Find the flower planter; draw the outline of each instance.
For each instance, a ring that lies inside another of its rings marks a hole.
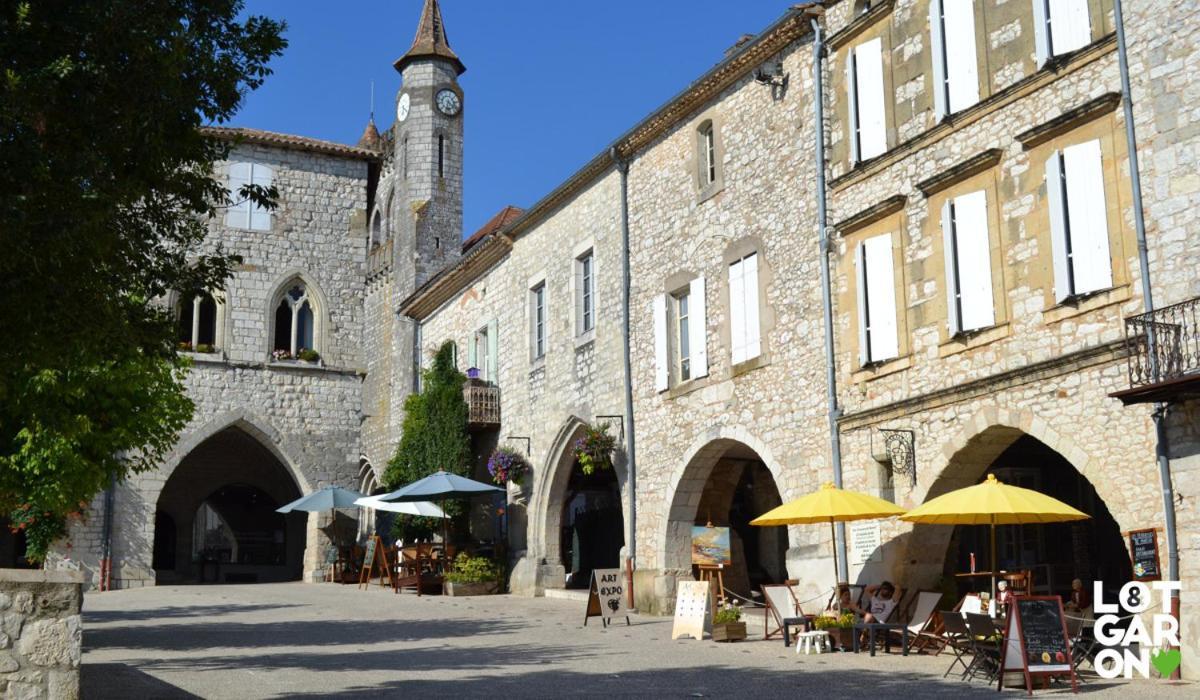
[[[825,630],[829,633],[833,646],[837,647],[844,650],[849,650],[853,648],[853,634],[854,632],[852,628],[828,628]]]
[[[722,642],[729,642],[747,639],[746,622],[739,622],[729,623],[714,623],[712,627],[712,637],[713,641]]]
[[[489,595],[498,593],[498,586],[497,582],[480,582],[464,583],[446,582],[444,588],[445,595],[458,597],[469,596]]]

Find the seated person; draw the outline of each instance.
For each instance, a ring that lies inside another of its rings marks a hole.
[[[1072,581],[1072,588],[1069,600],[1064,605],[1064,612],[1074,615],[1079,615],[1083,613],[1092,606],[1091,596],[1085,588],[1081,579],[1077,578]]]
[[[852,593],[849,587],[845,585],[839,585],[837,595],[827,610],[822,613],[824,616],[836,618],[845,612],[853,612],[858,620],[862,618],[864,612],[853,600]]]
[[[890,581],[884,581],[876,586],[868,586],[865,591],[867,603],[862,622],[871,623],[880,623],[887,622],[895,608],[901,596],[900,592],[896,588]]]

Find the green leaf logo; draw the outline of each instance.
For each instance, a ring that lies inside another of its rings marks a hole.
[[[1154,653],[1151,658],[1151,662],[1162,678],[1168,678],[1175,669],[1178,668],[1181,662],[1181,652],[1177,649],[1159,650]]]

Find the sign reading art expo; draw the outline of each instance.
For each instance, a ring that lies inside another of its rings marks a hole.
[[[605,628],[612,617],[625,616],[627,625],[631,624],[628,616],[629,610],[625,603],[625,591],[621,569],[595,569],[593,574],[590,586],[585,622],[586,627],[589,618],[596,616],[600,617]]]

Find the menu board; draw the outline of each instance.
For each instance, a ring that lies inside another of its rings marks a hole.
[[[1157,529],[1134,530],[1128,533],[1133,572],[1133,578],[1138,581],[1146,581],[1159,580],[1161,576],[1157,534]]]
[[[710,621],[709,606],[711,585],[710,581],[683,581],[678,583],[675,611],[671,639],[677,639],[683,636],[690,636],[694,639],[701,640]]]
[[[1061,601],[1057,596],[1015,596],[1011,604],[1003,646],[1003,672],[1023,672],[1027,689],[1032,692],[1032,676],[1040,674],[1070,674],[1073,690],[1077,687]],[[1000,673],[998,688],[1003,688],[1004,673]]]
[[[598,616],[602,618],[602,622],[606,627],[610,618],[622,615],[626,617],[627,625],[631,624],[628,616],[629,611],[625,603],[625,593],[621,569],[597,569],[593,571],[584,623],[585,627],[590,617]]]

